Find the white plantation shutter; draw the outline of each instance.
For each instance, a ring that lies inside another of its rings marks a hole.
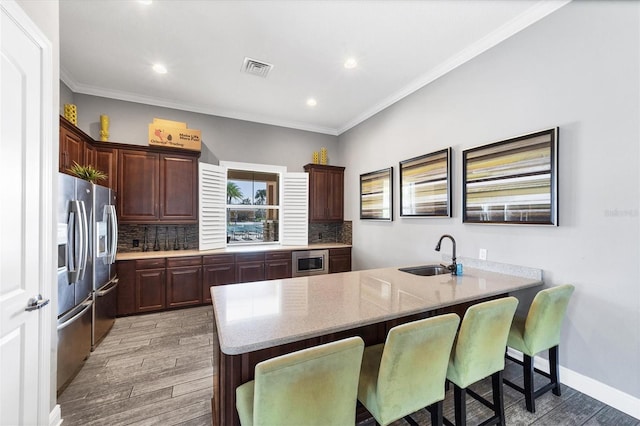
[[[280,200],[281,212],[281,227],[280,242],[284,245],[308,245],[308,173],[282,173],[282,199]]]
[[[204,250],[222,248],[226,247],[226,202],[227,168],[200,162],[199,167],[199,249]]]

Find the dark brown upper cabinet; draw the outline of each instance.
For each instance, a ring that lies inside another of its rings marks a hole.
[[[303,169],[309,174],[309,222],[342,222],[344,218],[344,167],[333,166],[314,164],[306,164]]]

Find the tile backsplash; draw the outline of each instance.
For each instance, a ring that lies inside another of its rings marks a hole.
[[[198,249],[199,239],[198,225],[150,225],[138,224],[134,225],[124,224],[120,224],[118,228],[118,252],[142,252],[145,242],[145,227],[147,235],[146,239],[147,251],[154,251],[154,248],[164,251],[171,250]],[[134,247],[134,240],[138,240],[138,247]]]
[[[145,244],[145,227],[147,235],[146,243],[148,251],[153,251],[156,246],[160,251],[174,250],[182,250],[187,249],[191,250],[198,249],[199,241],[199,230],[198,225],[170,225],[138,224],[134,225],[128,224],[120,224],[118,228],[118,252],[122,253],[133,252],[142,252]],[[309,244],[333,242],[352,244],[352,221],[346,221],[341,223],[313,223],[309,224]],[[138,240],[138,246],[134,248],[134,240]],[[157,231],[157,245],[156,242],[156,229]]]

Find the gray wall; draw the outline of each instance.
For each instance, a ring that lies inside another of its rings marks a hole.
[[[562,333],[561,364],[569,369],[620,390],[636,398],[640,397],[640,360],[639,143],[640,7],[638,2],[574,2],[338,137],[341,157],[346,167],[346,220],[353,219],[354,267],[359,269],[423,263],[441,258],[433,249],[440,234],[449,233],[456,237],[459,256],[477,257],[480,248],[488,248],[488,260],[542,268],[547,285],[573,283],[576,287]],[[461,224],[461,164],[462,150],[553,126],[560,126],[560,227]],[[399,218],[398,161],[452,146],[454,154],[453,219]],[[393,166],[395,174],[395,219],[391,223],[359,221],[358,174]],[[442,251],[450,253],[450,245],[445,241]]]
[[[52,72],[50,84],[52,85],[52,107],[53,111],[52,122],[53,141],[52,154],[54,161],[51,194],[57,194],[58,147],[59,142],[58,121],[59,112],[58,108],[60,96],[59,91],[59,15],[58,0],[18,0],[18,4],[41,30],[51,43],[52,47]],[[50,391],[49,404],[51,413],[56,404],[57,343],[57,333],[56,329],[57,321],[57,282],[55,278],[55,271],[52,271],[50,279],[51,291],[50,290],[51,308],[47,310],[51,316],[52,327],[51,331],[50,374]],[[51,217],[53,234],[51,238],[55,245],[56,237],[56,219],[55,214]],[[51,247],[52,265],[57,265],[56,252],[56,247]]]
[[[60,99],[59,106],[61,115],[64,115],[64,104],[75,104],[74,94],[68,86],[61,81],[59,85],[60,87]]]
[[[110,116],[109,140],[115,142],[140,145],[148,145],[148,124],[152,123],[154,117],[176,121],[186,122],[189,128],[201,130],[202,140],[202,152],[201,161],[216,164],[221,160],[286,166],[289,172],[302,172],[304,165],[311,162],[313,152],[325,146],[329,154],[329,164],[341,165],[337,157],[337,137],[316,133],[184,111],[75,93],[73,97],[78,109],[78,127],[99,141],[99,118],[102,113]]]

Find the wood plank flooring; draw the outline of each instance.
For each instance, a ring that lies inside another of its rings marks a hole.
[[[118,318],[110,333],[90,356],[81,371],[58,398],[65,426],[80,425],[161,425],[166,426],[177,425],[198,426],[211,425],[210,403],[216,363],[213,357],[215,340],[213,335],[215,331],[212,306],[199,307],[130,317]],[[506,418],[507,425],[534,425],[538,426],[577,425],[593,426],[597,425],[640,426],[640,421],[563,385],[562,396],[558,397],[549,392],[536,400],[536,415],[525,411],[523,395],[504,385]],[[469,424],[478,423],[491,415],[484,406],[469,397],[467,411]],[[519,383],[522,377],[517,365],[508,361],[504,376]],[[445,416],[453,420],[453,390],[449,389],[445,403]],[[411,415],[421,425],[430,425],[430,417],[425,409]],[[490,395],[490,380],[472,386],[480,394]],[[407,424],[403,419],[392,424],[398,426]]]

